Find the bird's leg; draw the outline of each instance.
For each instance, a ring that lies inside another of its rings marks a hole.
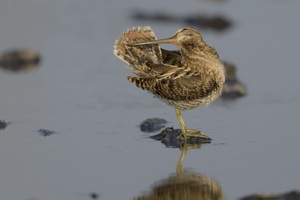
[[[187,129],[186,127],[180,111],[177,107],[176,109],[176,115],[181,129],[184,140],[187,141],[188,138],[191,137],[207,139],[211,139],[209,137],[200,131],[192,129]]]
[[[187,140],[186,127],[181,114],[180,110],[177,108],[175,109],[176,115],[176,116],[178,120],[180,127],[182,133],[181,133],[185,141]]]

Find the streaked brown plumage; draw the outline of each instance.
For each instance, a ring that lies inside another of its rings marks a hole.
[[[177,31],[173,37],[161,40],[157,40],[155,34],[148,25],[147,27],[139,27],[130,29],[126,32],[115,42],[114,53],[116,56],[127,63],[130,70],[138,76],[136,77],[129,76],[128,80],[136,86],[152,93],[168,104],[176,108],[176,114],[185,140],[189,137],[198,137],[209,138],[201,132],[191,129],[187,129],[181,116],[180,110],[191,109],[203,104],[207,105],[217,98],[221,93],[224,80],[224,68],[216,51],[205,43],[200,34],[195,30],[191,28],[184,28]],[[165,50],[159,47],[159,43],[171,43],[178,47],[181,51],[171,51]]]

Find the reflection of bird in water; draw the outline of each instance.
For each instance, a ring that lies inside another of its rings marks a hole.
[[[225,68],[226,74],[226,80],[223,86],[222,94],[222,98],[228,99],[232,99],[236,98],[241,97],[247,94],[247,90],[244,84],[239,81],[236,74],[236,67],[234,64],[227,62],[224,61],[223,63]]]
[[[204,176],[190,170],[181,170],[183,164],[184,158],[188,149],[192,147],[185,142],[177,165],[176,171],[176,175],[175,173],[171,175],[166,179],[160,181],[153,186],[151,192],[146,193],[132,199],[137,200],[183,200],[187,199],[192,200],[226,200],[225,195],[222,189],[220,184],[215,180],[208,176]],[[199,146],[193,148],[201,148]]]
[[[203,176],[191,171],[183,171],[180,175],[174,174],[168,177],[168,178],[157,183],[153,185],[151,192],[142,195],[138,197],[132,198],[135,200],[195,200],[226,200],[225,196],[219,183],[215,180],[208,176]]]
[[[27,49],[18,49],[16,50],[8,51],[3,53],[0,57],[0,67],[6,70],[11,71],[27,71],[35,68],[39,65],[40,61],[40,57],[38,53],[34,51]]]
[[[177,31],[173,37],[167,39],[157,40],[155,35],[150,27],[139,28],[133,28],[122,34],[121,38],[116,41],[114,49],[114,54],[122,60],[129,64],[128,68],[139,77],[128,77],[129,81],[138,87],[151,92],[165,102],[170,105],[176,108],[176,113],[184,139],[186,140],[190,137],[198,137],[207,139],[209,137],[199,131],[191,129],[187,129],[181,115],[180,110],[192,109],[200,105],[208,105],[218,97],[221,93],[224,80],[224,68],[216,51],[205,43],[200,34],[196,30],[189,28],[184,28]],[[161,49],[158,44],[169,43],[179,46],[180,52]]]

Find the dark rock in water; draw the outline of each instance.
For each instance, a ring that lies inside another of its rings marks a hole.
[[[181,130],[177,129],[179,131],[174,131],[174,128],[172,127],[168,127],[166,128],[159,133],[155,135],[149,137],[151,138],[158,141],[162,141],[166,136],[167,134],[173,131],[172,135],[173,133],[173,135],[175,134],[177,138],[180,134],[179,132],[179,134],[177,133]]]
[[[165,119],[157,118],[151,118],[144,120],[140,125],[140,130],[143,132],[147,132],[149,133],[161,130],[163,128],[164,128],[167,122]]]
[[[149,13],[145,13],[147,12],[143,10],[132,11],[133,15],[131,16],[133,19],[140,20],[154,21],[159,22],[172,22],[177,21],[177,19],[176,17],[171,15],[172,14],[168,14],[164,11],[159,12],[159,11]]]
[[[231,27],[232,26],[232,22],[225,18],[225,17],[218,15],[210,17],[205,15],[198,14],[196,15],[188,16],[184,18],[184,22],[187,24],[195,26],[197,26],[200,28],[207,29],[211,29],[219,32],[227,29]]]
[[[246,95],[247,93],[247,89],[244,84],[239,81],[237,77],[236,71],[236,67],[234,64],[224,61],[223,62],[226,73],[225,83],[224,83],[221,97],[224,99],[235,99]]]
[[[91,199],[98,199],[99,195],[97,193],[93,192],[94,193],[90,193],[90,195],[89,195]]]
[[[219,32],[223,31],[233,26],[233,25],[232,21],[221,15],[215,15],[209,16],[205,14],[193,14],[185,16],[179,16],[175,14],[168,13],[165,11],[156,11],[148,12],[144,10],[135,10],[137,11],[132,11],[133,15],[130,17],[136,20],[151,21],[153,21],[163,23],[182,23],[186,24],[203,29],[208,29]]]
[[[300,190],[293,190],[293,191],[285,193],[281,195],[281,200],[300,200]]]
[[[161,131],[160,133],[149,137],[155,140],[160,141],[167,147],[178,148],[180,148],[185,141],[184,140],[181,136],[181,130],[179,129],[175,129],[172,127],[168,127]],[[187,143],[187,144],[192,145],[198,144],[211,143],[211,139],[206,139],[195,137],[189,137]]]
[[[282,194],[256,194],[247,196],[240,199],[241,200],[300,200],[300,191],[297,191],[296,190]]]
[[[226,0],[205,0],[207,1],[215,3],[223,3],[228,1]]]
[[[36,52],[31,50],[25,49],[20,49],[16,50],[13,50],[5,52],[4,53],[0,55],[0,67],[3,69],[10,71],[27,71],[35,68],[39,65],[41,60],[40,55]]]
[[[55,134],[59,134],[57,132],[49,130],[43,129],[39,129],[38,131],[40,134],[41,135],[46,137],[47,136],[48,136]]]
[[[7,124],[4,120],[0,120],[0,129],[5,129],[8,124],[8,122]]]

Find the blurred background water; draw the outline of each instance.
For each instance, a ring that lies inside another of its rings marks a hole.
[[[228,199],[237,199],[245,195],[258,192],[279,193],[300,188],[299,130],[300,106],[299,78],[300,18],[300,2],[293,0],[286,1],[256,0],[231,0],[221,3],[200,0],[178,1],[100,0],[96,1],[68,0],[1,0],[0,5],[0,52],[17,48],[28,48],[38,51],[42,58],[40,67],[32,71],[15,73],[4,70],[0,70],[0,119],[11,123],[4,129],[0,130],[0,198],[10,200],[35,198],[47,200],[65,199],[63,200],[89,199],[92,192],[99,194],[101,200],[130,199],[144,191],[150,190],[152,184],[175,172],[180,153],[179,149],[165,148],[161,143],[148,138],[151,134],[140,132],[139,125],[146,118],[158,117],[166,119],[169,126],[179,127],[173,108],[167,106],[144,91],[138,89],[127,81],[126,77],[131,74],[123,62],[117,59],[112,53],[115,39],[130,27],[151,25],[159,39],[171,36],[180,28],[188,25],[180,18],[201,14],[209,17],[222,16],[232,24],[228,29],[219,31],[194,25],[201,33],[205,41],[216,49],[222,59],[230,61],[237,65],[239,78],[248,86],[248,96],[234,101],[226,102],[219,100],[208,107],[203,107],[182,113],[188,126],[201,130],[213,138],[212,143],[188,152],[182,168],[191,168],[198,173],[210,176],[218,181]],[[159,13],[170,15],[177,19],[173,22],[134,18],[135,13],[144,13],[148,15]],[[47,137],[40,135],[39,129],[53,130],[58,133]]]

